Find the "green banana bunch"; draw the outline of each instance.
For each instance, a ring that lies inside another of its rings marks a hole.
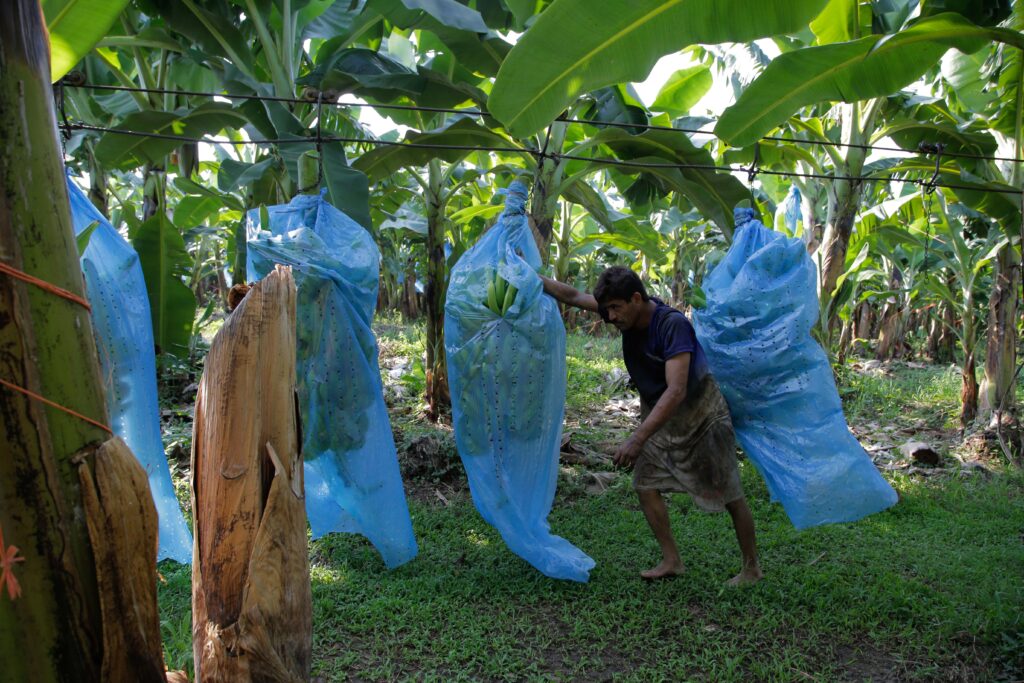
[[[486,299],[484,303],[495,315],[504,316],[513,304],[518,292],[517,288],[509,283],[496,270],[488,272],[488,282]]]

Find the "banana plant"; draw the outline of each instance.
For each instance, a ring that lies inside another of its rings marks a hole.
[[[556,0],[535,19],[501,65],[487,107],[514,137],[530,136],[550,125],[577,97],[605,86],[645,79],[659,57],[698,43],[746,42],[763,37],[799,31],[826,6],[826,0],[768,0],[754,4],[740,0],[639,0],[625,4],[606,0]]]
[[[954,310],[959,321],[951,330],[957,336],[963,355],[960,425],[965,430],[977,417],[978,399],[978,386],[976,376],[977,347],[983,334],[983,299],[979,296],[985,289],[990,273],[990,265],[1007,243],[1009,239],[998,231],[982,229],[983,237],[970,237],[961,223],[949,220],[947,205],[939,194],[929,217],[917,221],[907,230],[886,229],[892,238],[919,250],[926,250],[938,260],[943,269],[931,269],[922,274],[921,285],[932,297],[948,305]],[[955,283],[952,287],[947,284],[946,274]]]
[[[977,191],[957,189],[953,191],[961,201],[997,220],[1000,227],[1012,241],[999,253],[994,266],[994,283],[989,297],[988,330],[984,377],[980,390],[980,409],[984,415],[999,420],[1006,405],[1014,406],[1017,328],[1021,281],[1020,258],[1021,217],[1017,200],[1010,195],[980,191],[986,184],[1001,189],[1021,189],[1024,178],[1020,163],[988,163],[957,160],[962,180],[964,171],[969,171],[968,184],[977,187]],[[997,144],[992,148],[1020,160],[1024,146],[1024,103],[1024,73],[1021,49],[998,43],[971,55],[948,54],[942,65],[941,80],[951,115],[934,121],[945,130],[959,131],[968,122],[990,131]],[[1004,27],[1017,31],[1024,29],[1024,14],[1018,2]]]
[[[40,3],[44,14],[50,49],[51,81],[57,82],[91,51],[96,44],[108,31],[129,0],[44,0]]]
[[[838,102],[842,115],[842,143],[852,145],[845,154],[829,149],[836,172],[848,177],[861,177],[867,158],[861,145],[868,144],[879,126],[883,100],[924,75],[951,47],[969,55],[993,41],[1024,47],[1024,35],[1008,28],[976,24],[973,19],[994,23],[1006,14],[978,12],[942,12],[942,3],[923,1],[915,14],[915,2],[868,3],[857,0],[834,0],[811,24],[816,44],[782,53],[719,119],[714,132],[737,148],[751,145],[789,119],[802,108],[824,102]],[[833,183],[826,226],[821,293],[829,297],[844,265],[853,222],[859,209],[863,184],[859,181],[839,178]],[[816,134],[821,143],[837,142]],[[986,9],[999,3],[983,2]]]
[[[410,131],[404,138],[405,146],[383,146],[366,152],[355,161],[354,166],[375,182],[383,182],[400,171],[405,171],[419,188],[427,226],[425,241],[427,264],[425,285],[427,410],[428,418],[436,421],[445,406],[450,405],[443,342],[443,317],[447,278],[447,261],[445,254],[449,203],[461,188],[477,179],[474,175],[465,173],[465,168],[460,162],[472,155],[475,167],[486,168],[491,162],[485,153],[472,151],[474,146],[488,146],[515,149],[515,142],[466,118],[457,118],[425,132]],[[436,149],[409,145],[448,145],[451,149]]]

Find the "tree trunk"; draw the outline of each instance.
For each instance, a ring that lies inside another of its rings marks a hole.
[[[163,669],[155,589],[156,514],[144,474],[125,446],[98,426],[6,387],[0,387],[0,444],[0,532],[5,550],[25,559],[11,566],[8,574],[20,586],[20,596],[9,583],[0,599],[0,659],[6,681],[40,681],[163,680]],[[84,289],[57,140],[45,23],[37,1],[9,0],[0,4],[0,262],[81,296]],[[0,378],[104,424],[108,422],[90,316],[83,306],[5,274],[0,274]]]
[[[817,199],[812,199],[806,189],[806,184],[801,193],[801,212],[803,224],[803,231],[802,238],[809,254],[813,254],[817,249],[820,244],[817,235]]]
[[[878,360],[890,360],[899,356],[902,352],[904,326],[903,321],[903,307],[899,294],[893,294],[888,297],[884,305],[881,319],[876,356]],[[902,276],[898,269],[893,268],[889,285],[894,290],[902,286]]]
[[[822,310],[827,310],[840,275],[844,270],[848,246],[855,220],[860,207],[864,186],[863,181],[836,179],[832,184],[829,194],[828,215],[822,241],[822,268],[819,293]],[[847,150],[845,160],[837,165],[837,170],[851,177],[860,177],[866,158],[866,150],[856,145],[867,143],[883,100],[876,99],[865,102],[842,105],[842,140],[854,145]],[[839,311],[832,311],[830,315],[833,319]],[[825,324],[832,321],[823,321],[821,328],[825,329]]]
[[[978,384],[976,379],[974,354],[973,350],[966,353],[962,372],[961,409],[960,422],[962,431],[976,419],[978,411]]]
[[[312,631],[311,599],[302,468],[295,397],[295,287],[290,268],[279,267],[253,287],[225,323],[211,345],[196,401],[192,457],[192,508],[196,525],[193,564],[193,647],[198,681],[222,683],[309,681]]]
[[[838,344],[838,351],[837,360],[840,365],[845,364],[848,351],[852,341],[852,331],[854,327],[852,316],[851,319],[845,321],[843,325]]]
[[[999,253],[994,270],[994,281],[989,301],[985,371],[980,391],[980,407],[982,416],[987,417],[997,410],[1005,396],[1005,406],[1013,408],[1015,395],[1013,378],[1016,364],[1016,329],[1020,275],[1020,267],[1010,246],[1006,246]]]
[[[419,295],[416,289],[416,275],[413,261],[410,259],[404,280],[402,292],[402,311],[407,321],[418,318],[420,314],[419,305]]]
[[[558,204],[558,189],[563,177],[564,162],[548,157],[543,157],[538,165],[532,192],[529,214],[531,225],[543,262],[547,264],[549,257],[549,246],[553,233],[554,219]],[[564,145],[568,123],[556,121],[550,125],[545,144],[546,151],[558,153]]]
[[[938,361],[945,363],[947,362],[952,363],[955,358],[955,351],[957,340],[955,333],[953,332],[954,327],[957,323],[953,306],[943,302],[943,319],[942,332],[939,339]]]
[[[426,199],[428,228],[427,241],[428,267],[425,287],[426,311],[426,395],[428,410],[428,418],[432,421],[437,421],[444,407],[450,406],[450,396],[447,383],[446,362],[443,333],[446,286],[446,267],[444,251],[445,228],[440,183],[440,164],[435,159],[430,166],[430,191]]]
[[[934,362],[938,362],[940,353],[940,342],[943,325],[940,320],[933,317],[930,322],[929,327],[929,331],[926,343],[926,355]]]
[[[830,301],[837,282],[844,269],[848,246],[857,212],[860,204],[862,185],[860,181],[836,180],[833,197],[830,199],[829,218],[823,237],[822,254],[822,270],[820,296],[824,304]]]
[[[871,305],[868,301],[863,301],[859,306],[857,310],[856,338],[864,340],[869,340],[873,338],[872,334],[873,328],[873,309]]]

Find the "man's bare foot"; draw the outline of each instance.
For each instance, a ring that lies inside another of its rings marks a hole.
[[[745,585],[751,585],[760,581],[763,577],[763,573],[759,567],[753,567],[751,568],[744,568],[741,572],[731,579],[727,581],[727,585],[735,587]]]
[[[664,560],[655,567],[641,572],[641,578],[648,580],[653,580],[673,577],[681,575],[685,573],[685,566],[681,560],[672,561]]]

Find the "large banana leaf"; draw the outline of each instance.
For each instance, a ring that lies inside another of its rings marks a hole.
[[[369,181],[365,174],[349,165],[342,144],[328,144],[323,147],[323,180],[328,190],[331,204],[346,214],[368,230],[372,230],[369,205]]]
[[[437,19],[433,13],[410,10],[408,6],[418,4],[410,0],[368,0],[367,9],[385,17],[395,25],[403,29],[419,29],[428,31],[433,34],[456,55],[463,65],[486,76],[493,76],[512,47],[496,33],[492,31],[482,32],[464,29]]]
[[[896,119],[873,136],[874,141],[889,137],[902,148],[912,151],[916,150],[921,143],[941,143],[946,151],[958,153],[989,154],[996,152],[997,146],[996,139],[981,126],[965,124],[961,126],[940,123],[902,119]]]
[[[691,108],[706,94],[713,84],[713,78],[709,67],[705,65],[698,65],[675,72],[668,80],[651,106],[651,110],[666,112],[676,117],[688,115]]]
[[[183,109],[172,112],[146,110],[131,114],[118,123],[115,128],[137,132],[193,138],[220,131],[225,128],[240,128],[249,121],[242,113],[223,103],[208,103],[191,110]],[[104,134],[95,149],[96,158],[100,163],[112,168],[126,169],[138,167],[146,163],[161,163],[164,157],[181,144],[180,140],[108,132]]]
[[[581,240],[577,246],[582,247],[588,244],[597,243],[604,244],[626,252],[640,252],[654,263],[664,263],[667,259],[668,255],[661,242],[660,234],[649,223],[639,223],[632,217],[626,217],[616,221],[609,231],[591,234]]]
[[[731,235],[733,227],[733,208],[741,201],[751,199],[750,192],[738,179],[727,173],[695,168],[644,169],[664,182],[674,190],[686,196],[703,215],[717,225],[727,237]],[[679,132],[663,130],[650,130],[639,136],[631,135],[620,129],[606,129],[595,136],[595,140],[611,149],[618,158],[633,161],[669,162],[697,166],[715,166],[714,160],[708,151],[693,144],[686,135]]]
[[[782,54],[770,63],[762,75],[746,89],[735,104],[724,112],[715,129],[716,135],[735,146],[748,146],[785,121],[802,107],[824,101],[840,101],[851,102],[893,94],[919,77],[929,68],[935,65],[948,49],[955,48],[965,53],[975,53],[989,41],[1002,40],[1024,48],[1024,36],[1015,31],[979,27],[956,14],[947,13],[919,21],[903,31],[886,37],[871,36],[855,41],[806,48]]]
[[[181,355],[187,352],[197,304],[193,292],[182,281],[191,264],[181,233],[161,211],[155,216],[142,223],[133,236],[132,243],[138,253],[149,297],[155,343],[159,350],[177,355]]]
[[[212,11],[203,6],[212,3],[206,3],[201,0],[149,0],[155,13],[173,30],[180,33],[191,41],[192,45],[207,54],[222,57],[253,81],[258,80],[253,70],[257,60],[245,36],[223,12]]]
[[[321,11],[317,8],[312,6],[304,11],[316,16],[303,22],[304,17],[299,16],[303,26],[302,31],[302,39],[313,38],[331,39],[341,36],[351,35],[353,29],[363,25],[366,20],[380,21],[380,16],[372,12],[364,12],[366,0],[359,0],[355,3],[347,2],[333,2]]]
[[[1003,183],[989,182],[963,171],[958,175],[940,175],[939,181],[958,186],[951,190],[959,201],[971,208],[996,220],[1005,234],[1012,237],[1020,234],[1021,217],[1018,196],[1008,193],[1017,189]]]
[[[452,145],[461,149],[442,149],[399,146],[382,146],[365,153],[352,164],[354,168],[364,173],[375,183],[392,175],[403,168],[427,166],[431,159],[438,158],[448,162],[458,161],[474,151],[474,147],[483,146],[515,147],[514,143],[502,136],[467,119],[460,119],[451,125],[437,130],[424,132],[411,132],[405,136],[405,142],[419,144]]]
[[[624,216],[610,208],[600,194],[582,178],[578,178],[573,182],[567,185],[562,192],[562,197],[568,201],[579,205],[584,208],[594,220],[607,230],[614,230],[614,222]]]
[[[129,0],[43,0],[42,5],[49,35],[51,55],[51,79],[56,82],[75,66],[99,42],[127,4]]]
[[[860,3],[855,0],[830,0],[824,10],[810,23],[810,27],[817,39],[817,44],[825,44],[848,41],[856,36],[858,25],[860,21],[859,10]]]
[[[988,87],[988,81],[984,73],[985,63],[989,55],[989,50],[985,49],[971,55],[965,55],[958,52],[949,53],[942,59],[941,70],[942,76],[948,83],[952,91],[947,98],[959,102],[962,110],[966,114],[985,111],[998,98],[998,93]]]
[[[1011,0],[924,0],[921,4],[921,16],[928,16],[945,12],[956,12],[963,15],[976,24],[986,26],[994,26],[1011,15]]]
[[[825,6],[827,0],[763,0],[753,3],[748,0],[634,0],[625,3],[608,0],[556,0],[540,15],[504,60],[490,97],[489,109],[513,135],[523,137],[534,133],[552,121],[579,95],[609,84],[644,80],[659,57],[696,43],[740,42],[800,30]]]
[[[318,52],[316,68],[298,80],[297,84],[313,86],[322,91],[334,90],[340,93],[355,92],[368,100],[389,103],[403,97],[411,98],[421,105],[437,107],[453,107],[471,99],[481,104],[487,99],[483,92],[468,83],[455,83],[444,74],[429,68],[419,66],[415,72],[389,56],[364,48],[344,47],[332,53]]]
[[[461,30],[477,33],[487,33],[489,30],[479,12],[459,3],[454,0],[401,0],[405,8],[422,10],[444,25]]]

